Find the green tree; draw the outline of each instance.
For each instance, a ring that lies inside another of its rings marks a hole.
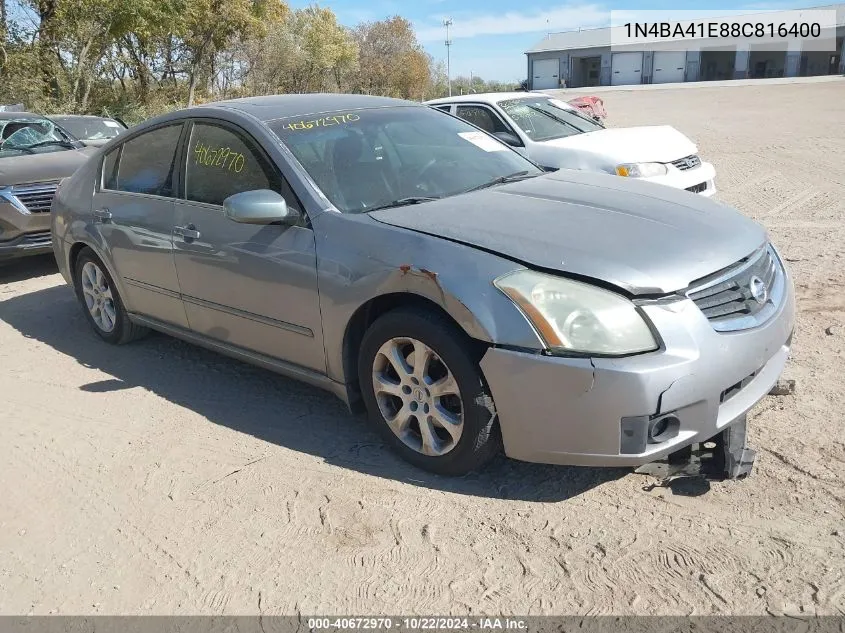
[[[432,69],[433,61],[420,44],[409,21],[399,16],[395,16],[386,20],[359,24],[353,32],[359,48],[359,71],[355,88],[356,92],[414,99],[423,99],[429,92],[432,85]]]
[[[275,0],[186,0],[185,12],[175,24],[177,33],[182,36],[186,62],[185,71],[188,78],[188,89],[187,104],[192,106],[200,72],[207,69],[217,53],[233,44],[248,33],[257,38],[262,38],[266,33],[267,26],[284,18],[288,10],[287,5]]]

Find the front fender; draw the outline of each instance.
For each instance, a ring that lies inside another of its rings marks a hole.
[[[496,255],[446,240],[380,223],[364,215],[346,215],[326,212],[317,218],[314,225],[318,263],[318,281],[328,372],[332,379],[344,382],[343,345],[348,325],[357,311],[373,299],[387,295],[406,294],[424,297],[439,306],[472,338],[493,344],[526,349],[542,349],[542,343],[533,328],[511,301],[491,284],[494,279],[523,266]]]

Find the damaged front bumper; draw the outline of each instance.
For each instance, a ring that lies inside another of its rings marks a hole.
[[[622,358],[567,358],[490,347],[480,364],[497,407],[506,455],[523,461],[584,466],[637,466],[664,458],[687,447],[713,438],[728,443],[740,462],[754,457],[736,450],[741,424],[744,449],[745,414],[775,385],[789,356],[794,320],[794,293],[791,280],[787,280],[785,297],[772,317],[760,327],[731,332],[717,332],[694,303],[686,298],[673,303],[647,305],[642,308],[663,338],[663,347],[657,352]]]

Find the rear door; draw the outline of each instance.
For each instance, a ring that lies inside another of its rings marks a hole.
[[[243,129],[230,123],[211,119],[197,119],[187,132],[186,151],[180,167],[184,180],[184,199],[176,203],[174,247],[176,266],[190,329],[207,337],[321,372],[326,372],[317,284],[315,239],[301,205],[282,175],[255,139]],[[239,224],[228,219],[223,212],[223,200],[236,193],[258,189],[271,189],[281,193],[289,206],[302,212],[302,223],[297,226]]]
[[[94,222],[103,239],[117,273],[124,283],[127,309],[179,327],[187,327],[187,320],[179,294],[180,290],[173,255],[171,231],[174,223],[174,196],[177,189],[176,157],[183,125],[182,121],[160,126],[132,138],[109,152],[104,158],[102,178],[93,197]]]

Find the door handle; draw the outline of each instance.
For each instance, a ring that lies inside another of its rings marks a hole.
[[[173,233],[182,237],[187,241],[192,240],[199,239],[201,234],[192,223],[188,225],[183,227],[181,226],[177,226],[173,228]]]
[[[104,208],[93,210],[93,214],[95,222],[107,223],[112,219],[112,215],[108,208]]]

